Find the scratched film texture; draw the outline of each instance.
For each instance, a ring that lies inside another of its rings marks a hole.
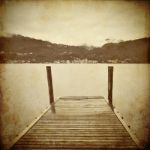
[[[54,87],[54,93],[55,97],[72,95],[73,96],[103,96],[107,98],[108,79],[107,78],[107,68],[109,65],[114,66],[114,82],[113,95],[114,105],[123,116],[126,123],[131,126],[131,130],[139,140],[142,145],[148,144],[150,139],[150,110],[149,102],[150,96],[150,65],[149,48],[150,26],[150,5],[149,1],[121,1],[73,0],[68,1],[50,0],[40,1],[30,0],[26,1],[20,0],[11,0],[13,1],[1,0],[0,5],[0,94],[0,138],[2,149],[9,147],[13,144],[13,140],[37,117],[49,106],[49,100],[46,70],[46,66],[51,64],[53,73]],[[47,58],[51,49],[59,51],[51,56]],[[119,54],[119,48],[128,49],[128,55],[122,51]],[[144,49],[140,53],[137,48]],[[103,57],[95,57],[101,54],[103,54]],[[112,52],[112,49],[116,49],[115,53]],[[107,50],[104,53],[99,51]],[[75,55],[72,49],[76,51]],[[103,48],[100,50],[101,45]]]

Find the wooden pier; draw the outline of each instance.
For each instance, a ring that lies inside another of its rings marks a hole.
[[[77,149],[84,150],[82,149],[89,150],[95,149],[100,150],[109,150],[124,149],[122,150],[129,149],[138,149],[136,145],[122,124],[118,119],[113,111],[106,101],[103,97],[61,97],[55,104],[55,113],[51,112],[51,110],[48,110],[32,128],[10,149],[15,150],[21,150],[40,149],[42,150],[47,149],[51,149],[55,150],[60,149],[65,149],[70,150]]]

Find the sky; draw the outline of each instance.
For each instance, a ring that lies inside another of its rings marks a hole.
[[[49,41],[54,43],[58,43],[70,45],[81,45],[96,46],[100,46],[108,42],[117,42],[121,40],[125,41],[128,40],[132,40],[150,36],[150,2],[146,1],[116,0],[66,0],[25,0],[27,1],[19,0],[21,1],[11,0],[12,1],[3,0],[0,5],[0,21],[1,35],[12,34],[17,34],[43,40]]]

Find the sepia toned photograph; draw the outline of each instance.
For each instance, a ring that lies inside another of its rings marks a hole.
[[[150,0],[0,0],[0,150],[7,150],[63,150],[150,150]]]

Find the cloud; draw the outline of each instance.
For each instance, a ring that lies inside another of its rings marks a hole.
[[[69,1],[64,0],[60,1],[43,1],[41,0],[37,1],[32,0],[28,1],[9,1],[3,4],[3,16],[1,21],[3,25],[3,31],[8,33],[19,34],[49,41],[59,43],[74,45],[81,45],[85,43],[88,45],[93,45],[98,46],[103,44],[106,42],[105,39],[126,40],[135,39],[150,36],[150,32],[148,29],[150,24],[148,19],[150,12],[150,3],[146,2],[130,1],[83,1],[77,1],[73,0]]]

